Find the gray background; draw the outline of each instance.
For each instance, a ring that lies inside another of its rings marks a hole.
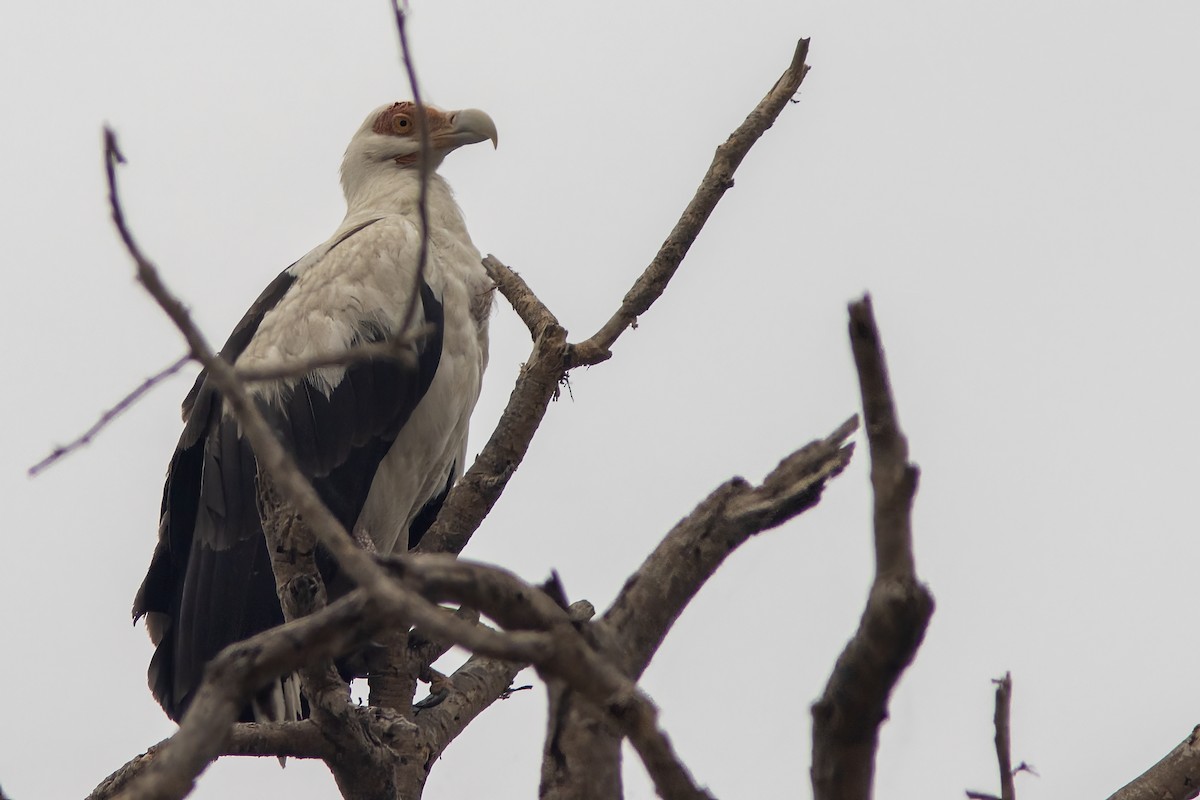
[[[924,476],[915,515],[919,570],[939,602],[925,645],[894,697],[879,756],[878,797],[961,797],[963,788],[994,789],[991,678],[1014,671],[1014,755],[1042,773],[1017,779],[1022,798],[1104,797],[1166,753],[1199,721],[1195,678],[1197,381],[1194,364],[1200,121],[1196,3],[509,2],[417,2],[410,30],[427,99],[445,107],[480,106],[496,118],[502,146],[458,151],[445,164],[478,245],[519,269],[577,339],[598,328],[662,241],[719,144],[781,73],[799,36],[812,36],[811,72],[799,99],[753,151],[665,297],[619,344],[612,362],[572,376],[572,393],[553,406],[523,468],[467,552],[538,581],[557,568],[571,596],[604,605],[668,527],[732,474],[758,479],[786,454],[857,410],[857,389],[845,334],[845,302],[870,289],[884,334],[902,418]],[[163,471],[180,427],[177,408],[195,369],[161,387],[85,450],[33,481],[23,470],[183,351],[180,338],[139,288],[106,215],[99,126],[115,124],[131,165],[122,172],[127,212],[140,241],[213,341],[220,341],[269,279],[333,231],[343,212],[336,171],[349,136],[372,107],[408,96],[387,4],[371,3],[11,3],[0,28],[4,89],[2,167],[4,408],[0,784],[15,798],[82,796],[110,771],[173,730],[144,687],[150,645],[127,611],[152,552]],[[857,622],[870,578],[870,503],[864,449],[815,510],[743,547],[689,607],[644,678],[680,753],[718,797],[808,797],[809,706]],[[541,687],[490,708],[436,765],[427,797],[535,796],[544,723]],[[323,766],[267,760],[222,761],[203,776],[197,798],[332,796]],[[473,453],[493,426],[529,345],[526,331],[503,302],[494,317],[492,362],[475,419]],[[630,798],[653,794],[633,755],[625,767]]]

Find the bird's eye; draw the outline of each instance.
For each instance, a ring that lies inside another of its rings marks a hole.
[[[397,115],[392,118],[391,126],[395,133],[406,133],[410,131],[412,126],[412,122],[407,116]]]

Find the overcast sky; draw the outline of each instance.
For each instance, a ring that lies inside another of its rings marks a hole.
[[[426,99],[447,108],[483,107],[498,123],[501,148],[464,148],[444,164],[478,246],[517,268],[578,340],[606,320],[673,224],[718,145],[780,75],[799,37],[812,36],[811,72],[799,97],[753,151],[664,297],[619,344],[612,361],[572,376],[572,393],[553,406],[523,466],[466,553],[538,581],[557,568],[570,595],[604,607],[668,527],[729,476],[759,480],[780,458],[858,411],[857,387],[845,332],[845,303],[872,292],[913,457],[924,470],[914,519],[918,568],[939,603],[924,645],[894,696],[879,755],[877,797],[910,800],[996,789],[990,680],[1012,670],[1014,755],[1041,773],[1017,778],[1021,798],[1105,797],[1160,758],[1200,722],[1195,642],[1199,420],[1196,363],[1200,203],[1200,6],[1192,2],[555,2],[413,1],[411,35]],[[153,547],[163,474],[180,429],[178,409],[195,369],[166,382],[83,451],[33,481],[24,470],[184,350],[181,338],[139,288],[107,217],[100,146],[101,124],[114,125],[130,165],[121,173],[129,222],[211,339],[219,342],[273,275],[332,233],[344,212],[336,174],[348,138],[374,106],[409,96],[387,2],[11,3],[0,26],[4,272],[2,331],[9,349],[0,468],[6,514],[0,573],[0,785],[16,800],[83,796],[109,772],[174,730],[145,687],[150,642],[128,613]],[[690,605],[642,682],[695,777],[722,798],[809,797],[810,709],[861,612],[872,567],[867,461],[865,447],[813,511],[745,545]],[[535,797],[545,719],[541,686],[490,708],[446,753],[429,780],[428,798]],[[196,798],[335,796],[321,764],[223,760],[203,776]],[[491,430],[529,347],[527,332],[502,301],[493,320],[492,361],[474,421],[473,453]],[[637,757],[626,755],[627,796],[653,795]]]

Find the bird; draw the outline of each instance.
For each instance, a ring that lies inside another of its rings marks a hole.
[[[319,367],[297,376],[247,383],[247,389],[270,426],[336,518],[359,542],[369,539],[380,554],[413,547],[429,527],[464,466],[468,428],[488,358],[488,325],[494,291],[448,183],[435,171],[447,154],[463,145],[499,140],[493,120],[480,109],[447,111],[402,100],[373,110],[351,139],[340,167],[347,212],[335,233],[273,279],[236,326],[218,356],[249,373],[321,357],[370,342],[394,342],[406,358],[375,358]],[[184,428],[166,473],[155,550],[132,609],[135,625],[142,617],[155,650],[147,672],[151,693],[171,719],[179,721],[190,705],[207,663],[226,646],[284,622],[256,501],[257,465],[253,451],[205,370],[183,402]],[[256,695],[241,721],[296,720],[303,714],[296,677],[286,676]],[[427,234],[421,222],[422,160],[425,164]],[[428,140],[422,159],[422,127]]]

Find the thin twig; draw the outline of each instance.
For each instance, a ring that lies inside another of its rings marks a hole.
[[[401,0],[391,0],[402,60],[416,110],[420,149],[418,161],[419,189],[417,206],[420,234],[417,268],[410,296],[403,316],[401,330],[407,330],[414,320],[427,267],[429,244],[428,186],[432,169],[432,158],[428,120],[407,35],[407,15]],[[370,676],[370,704],[391,708],[408,717],[412,714],[411,702],[415,691],[415,677],[418,667],[408,653],[407,634],[404,629],[398,629],[383,637],[389,667]]]
[[[130,408],[144,395],[162,381],[176,373],[191,360],[191,355],[185,355],[162,370],[146,379],[137,387],[112,407],[103,413],[97,421],[81,435],[67,444],[55,447],[53,451],[39,462],[28,469],[27,474],[31,477],[35,477],[43,471],[74,451],[90,444],[96,435],[115,419]]]
[[[661,295],[724,193],[733,186],[733,175],[751,148],[773,123],[797,92],[809,69],[805,62],[809,47],[809,39],[800,39],[790,64],[772,88],[728,139],[718,147],[711,164],[692,199],[656,255],[625,296],[619,309],[593,336],[572,347],[571,366],[592,365],[611,357],[610,348],[624,331],[637,321]]]
[[[418,214],[421,233],[417,268],[413,288],[400,330],[407,330],[415,315],[420,295],[420,287],[425,275],[428,255],[429,234],[428,211],[428,184],[432,169],[432,159],[428,121],[408,42],[406,29],[407,15],[401,4],[401,0],[392,0],[395,22],[400,44],[402,58],[417,114],[420,149],[418,163],[419,179]]]
[[[997,685],[995,697],[994,725],[995,731],[995,740],[1001,785],[1001,800],[1015,800],[1014,771],[1012,767],[1011,750],[1010,716],[1012,684],[1011,673],[1006,672],[1003,678],[994,681]]]

